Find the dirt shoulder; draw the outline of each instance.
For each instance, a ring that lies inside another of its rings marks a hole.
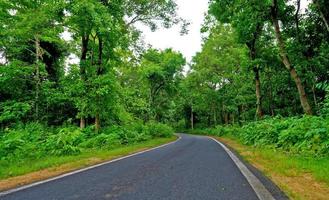
[[[229,138],[221,137],[213,137],[216,139],[235,150],[248,162],[262,172],[267,176],[276,184],[288,195],[290,199],[313,200],[327,200],[329,197],[329,188],[327,184],[316,180],[311,173],[305,172],[301,173],[299,169],[292,167],[288,170],[280,172],[274,168],[277,166],[284,164],[281,162],[286,162],[285,158],[281,159],[271,159],[270,156],[264,154],[260,149],[256,149],[252,147],[241,144],[233,139]]]

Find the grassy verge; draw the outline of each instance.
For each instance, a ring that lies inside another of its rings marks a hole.
[[[35,160],[25,160],[18,163],[0,163],[0,191],[12,188],[17,186],[22,185],[41,180],[62,174],[71,171],[106,161],[138,152],[158,146],[167,143],[172,142],[178,138],[174,136],[169,138],[159,138],[140,143],[121,146],[111,150],[94,150],[92,149],[88,150],[84,150],[81,154],[74,156],[50,156],[46,158]]]
[[[247,161],[260,170],[269,177],[292,199],[324,200],[328,199],[329,189],[329,157],[318,158],[292,155],[276,150],[267,148],[257,148],[250,146],[242,145],[236,137],[228,136],[221,137],[214,137],[234,149]]]

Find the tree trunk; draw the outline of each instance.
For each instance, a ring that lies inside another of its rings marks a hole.
[[[82,39],[81,58],[80,56],[80,77],[83,82],[87,81],[86,80],[86,66],[85,68],[86,63],[88,48],[89,36],[85,34],[84,34],[81,39]],[[86,127],[86,123],[85,118],[84,116],[81,116],[80,121],[80,128],[83,129]],[[84,110],[81,111],[84,112]]]
[[[299,31],[300,33],[299,29],[300,31],[299,24],[299,15],[301,4],[301,0],[297,0],[297,6],[295,16],[296,33],[297,40],[299,43],[300,39],[300,38],[299,36],[300,34]]]
[[[80,129],[84,129],[86,126],[85,118],[83,117],[81,117],[80,120]]]
[[[269,78],[269,85],[270,83],[269,92],[269,110],[270,108],[271,116],[273,116],[274,118],[275,114],[273,106],[273,89],[272,85],[271,78]]]
[[[319,11],[321,17],[325,25],[328,32],[329,32],[329,25],[328,21],[325,16],[321,9],[321,7],[318,1],[319,0],[313,0],[314,3],[317,7]]]
[[[35,59],[36,64],[35,68],[36,72],[35,76],[36,84],[35,104],[35,113],[36,121],[40,120],[39,119],[39,102],[40,84],[40,72],[39,59],[41,56],[40,44],[40,40],[39,40],[38,36],[35,36],[35,52],[36,50],[35,57],[36,61]]]
[[[225,125],[228,125],[229,123],[229,114],[227,113],[224,114]]]
[[[317,102],[316,94],[315,87],[316,87],[315,82],[312,87],[313,99],[316,109],[317,110],[318,103]]]
[[[263,117],[262,104],[261,88],[261,84],[260,79],[259,71],[258,67],[255,67],[254,70],[255,76],[256,92],[256,106],[257,104],[256,112],[257,118],[261,118]]]
[[[240,105],[237,106],[238,110],[237,108],[238,111],[237,116],[237,120],[240,127],[242,125],[241,120],[241,111],[242,113],[241,109],[242,111],[242,106]]]
[[[215,107],[213,113],[214,121],[214,125],[217,126],[217,118],[216,109]]]
[[[291,64],[287,53],[285,48],[285,44],[281,35],[281,32],[279,22],[277,17],[278,9],[277,0],[273,0],[273,4],[271,10],[273,12],[271,12],[273,24],[275,30],[275,34],[277,41],[279,49],[279,52],[283,63],[288,70],[297,87],[300,99],[301,104],[303,108],[305,114],[310,115],[312,115],[312,110],[307,98],[303,84],[295,69]]]
[[[99,46],[98,51],[99,49],[98,56],[98,62],[97,75],[100,76],[103,72],[102,65],[103,47],[103,43],[102,39],[100,35],[98,35]],[[100,104],[100,98],[98,95],[96,98],[97,106],[95,118],[95,131],[98,133],[100,130],[101,126],[100,111],[99,112]]]
[[[253,66],[253,69],[255,77],[255,84],[256,102],[256,118],[260,119],[261,118],[263,117],[262,103],[261,86],[259,67],[257,66]],[[255,61],[256,57],[256,43],[262,31],[262,27],[263,27],[259,22],[256,27],[256,29],[254,33],[253,32],[253,37],[251,41],[247,42],[247,45],[249,49],[249,52],[251,61]]]
[[[99,113],[97,113],[95,117],[95,129],[97,133],[100,131],[101,126],[101,122]]]
[[[194,117],[193,110],[193,106],[191,106],[190,120],[191,124],[191,128],[193,131],[194,127]]]

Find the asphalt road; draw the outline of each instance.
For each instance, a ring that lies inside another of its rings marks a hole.
[[[0,199],[7,200],[85,200],[107,199],[130,200],[217,200],[221,199],[226,200],[254,200],[258,199],[257,195],[242,173],[223,148],[210,138],[197,136],[181,135],[181,139],[173,144],[141,154],[85,171],[19,191],[0,197]]]

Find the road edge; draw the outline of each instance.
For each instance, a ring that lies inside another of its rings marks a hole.
[[[255,192],[257,196],[260,200],[276,200],[273,196],[266,188],[262,182],[256,177],[240,159],[227,147],[224,144],[217,140],[209,136],[207,137],[214,141],[222,147],[233,161],[235,164],[239,169],[243,175],[247,180]]]
[[[22,186],[4,191],[0,192],[0,197],[1,197],[17,192],[36,186],[46,183],[63,178],[69,176],[80,173],[86,171],[109,164],[128,158],[142,154],[161,148],[168,146],[177,142],[180,140],[181,140],[181,136],[177,135],[178,138],[174,141],[155,147],[142,151],[125,156],[121,157],[111,160],[94,165],[84,168],[72,171],[72,172],[65,173],[61,175],[46,179]]]

